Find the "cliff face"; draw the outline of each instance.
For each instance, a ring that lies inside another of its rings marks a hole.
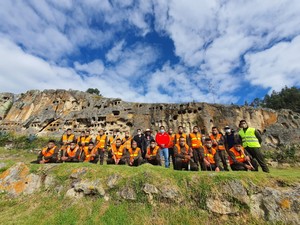
[[[83,92],[70,90],[50,90],[40,91],[34,90],[18,95],[7,93],[0,94],[0,132],[14,132],[18,134],[33,134],[42,135],[59,136],[68,128],[72,128],[78,136],[80,131],[89,128],[95,134],[101,128],[103,128],[109,133],[118,128],[121,133],[129,129],[132,133],[137,128],[158,130],[159,125],[164,125],[172,128],[176,131],[178,125],[184,125],[186,132],[190,132],[193,126],[197,124],[201,127],[203,133],[209,133],[212,126],[217,126],[222,130],[224,126],[228,125],[236,129],[240,119],[246,119],[250,125],[260,130],[263,134],[265,143],[271,146],[288,143],[296,143],[300,142],[300,114],[287,110],[276,111],[268,109],[255,109],[251,107],[229,106],[201,103],[171,104],[150,104],[125,102],[120,99],[105,98]]]

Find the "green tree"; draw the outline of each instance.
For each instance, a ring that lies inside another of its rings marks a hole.
[[[100,91],[96,88],[88,88],[86,91],[87,93],[94,94],[101,96]]]
[[[266,94],[261,104],[261,106],[274,109],[281,109],[285,108],[286,109],[290,109],[296,112],[300,113],[300,88],[294,87],[290,87],[289,89],[286,85],[280,92],[273,91],[270,95]]]

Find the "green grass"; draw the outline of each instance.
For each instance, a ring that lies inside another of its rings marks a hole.
[[[206,199],[212,191],[219,191],[215,188],[231,180],[241,180],[245,185],[250,181],[257,185],[273,186],[274,185],[287,186],[300,182],[300,168],[276,169],[271,167],[271,173],[267,174],[262,172],[202,172],[176,171],[162,167],[146,165],[136,168],[126,166],[96,165],[87,163],[63,164],[54,164],[55,166],[48,170],[42,165],[28,164],[36,158],[36,154],[27,151],[7,150],[0,148],[0,155],[1,161],[7,164],[2,171],[17,162],[23,161],[29,166],[30,172],[38,174],[46,173],[54,176],[58,184],[64,186],[63,193],[70,188],[70,175],[75,169],[86,168],[87,172],[80,178],[91,180],[100,179],[106,192],[110,195],[112,200],[107,202],[98,196],[86,197],[80,201],[67,198],[53,190],[43,190],[31,196],[20,196],[14,199],[4,193],[0,193],[0,224],[81,224],[150,224],[222,224],[269,224],[262,220],[253,218],[246,213],[250,210],[236,201],[241,210],[241,215],[237,217],[217,217],[207,212]],[[150,204],[142,190],[145,183],[150,183],[159,188],[166,186],[177,187],[185,199],[191,199],[182,203],[171,203],[154,195],[154,205]],[[118,196],[116,192],[125,185],[134,189],[137,195],[137,201],[127,201]],[[115,187],[110,190],[107,186],[107,178],[113,174],[118,174],[121,178]]]

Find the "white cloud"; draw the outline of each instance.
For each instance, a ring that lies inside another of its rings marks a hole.
[[[95,60],[93,61],[88,63],[82,64],[75,62],[74,65],[75,69],[80,72],[84,72],[90,75],[101,75],[105,69],[102,61],[100,60]]]
[[[300,50],[300,36],[298,36],[290,42],[281,42],[271,48],[261,52],[247,54],[245,57],[248,69],[248,71],[246,75],[246,79],[250,81],[251,84],[261,86],[265,88],[270,88],[274,90],[278,91],[286,85],[289,86],[300,85],[300,63],[299,65],[300,58],[299,54]]]

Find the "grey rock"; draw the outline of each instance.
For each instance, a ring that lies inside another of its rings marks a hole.
[[[71,173],[70,178],[74,179],[78,179],[87,172],[87,168],[80,168],[76,169]]]
[[[219,196],[213,196],[215,197],[211,197],[207,198],[206,203],[207,208],[212,212],[215,213],[219,214],[224,215],[236,214],[239,210],[233,203]]]
[[[107,181],[107,185],[110,189],[111,188],[115,187],[120,179],[120,175],[116,174],[113,174],[109,176]]]
[[[159,192],[159,191],[154,185],[146,183],[143,188],[143,191],[147,194],[158,194]]]
[[[3,162],[1,162],[0,165],[0,169],[1,169],[5,168],[7,164]]]
[[[40,189],[42,185],[42,180],[40,176],[35,174],[29,174],[26,178],[27,181],[25,182],[26,186],[23,192],[23,194],[32,194],[36,191]]]
[[[71,198],[80,199],[84,197],[84,193],[82,192],[78,192],[74,190],[76,189],[72,188],[70,189],[66,192],[65,197]]]
[[[105,190],[104,190],[100,181],[101,180],[89,181],[82,180],[74,185],[74,190],[77,192],[83,192],[85,196],[86,195],[97,195],[104,196],[105,194]]]
[[[223,188],[224,194],[224,195],[229,196],[236,199],[241,202],[248,205],[250,202],[250,200],[247,194],[247,190],[246,189],[243,185],[240,180],[233,180],[226,183]]]
[[[45,177],[44,184],[44,185],[46,189],[50,189],[50,188],[54,187],[56,182],[55,183],[55,178],[52,176],[48,175]]]
[[[176,202],[181,202],[183,200],[181,195],[179,191],[175,188],[173,187],[169,187],[166,186],[162,187],[160,191],[161,191],[161,196],[166,199]]]
[[[134,190],[130,187],[126,187],[122,189],[119,193],[121,197],[127,200],[136,200],[136,194]]]

